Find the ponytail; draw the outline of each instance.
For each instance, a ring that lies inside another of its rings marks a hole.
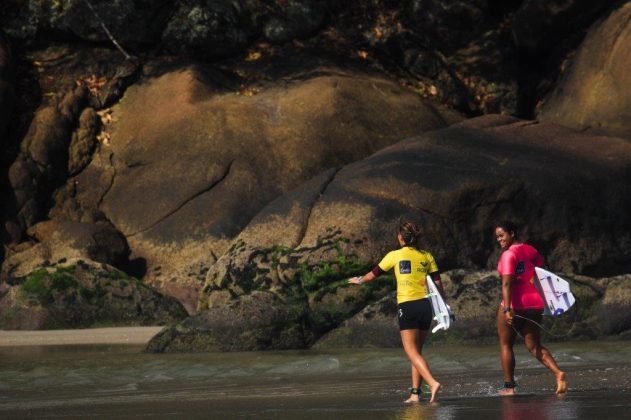
[[[402,222],[399,226],[399,234],[404,242],[405,246],[408,246],[416,248],[418,245],[418,239],[420,235],[420,229],[415,223],[409,222]]]

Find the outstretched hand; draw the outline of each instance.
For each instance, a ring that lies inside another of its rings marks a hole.
[[[348,279],[348,283],[351,284],[361,284],[362,282],[362,276],[356,276],[358,277],[353,277]]]

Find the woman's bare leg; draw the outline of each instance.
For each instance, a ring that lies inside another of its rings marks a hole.
[[[497,327],[500,349],[500,356],[503,373],[503,378],[505,383],[514,383],[515,358],[513,348],[516,336],[514,329],[506,323],[505,315],[502,312],[502,308],[500,307],[497,313]],[[504,388],[498,392],[501,395],[514,395],[515,391],[514,388]]]
[[[436,402],[436,397],[441,385],[436,381],[432,375],[428,365],[421,353],[427,332],[416,329],[409,330],[400,330],[403,347],[411,363],[418,372],[423,380],[429,385],[431,393],[430,402]]]
[[[419,394],[410,394],[409,398],[403,402],[410,403],[419,402],[421,393],[422,382],[422,378],[420,374],[413,364],[411,364],[411,376],[412,388],[418,389]],[[423,344],[420,339],[422,334],[417,335],[417,348],[422,350]]]
[[[552,372],[555,377],[557,385],[556,394],[562,394],[566,392],[567,388],[567,384],[565,378],[565,373],[560,369],[552,355],[547,348],[542,345],[540,341],[540,330],[538,326],[530,321],[525,321],[521,332],[524,337],[525,344],[530,353]],[[537,322],[542,321],[539,318]]]

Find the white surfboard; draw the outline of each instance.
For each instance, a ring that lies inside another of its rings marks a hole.
[[[436,333],[440,329],[446,330],[450,327],[452,314],[450,308],[446,305],[435,284],[428,274],[426,281],[428,294],[427,296],[431,301],[434,318],[437,322],[437,325],[432,329],[432,333]]]
[[[567,281],[548,271],[539,267],[535,267],[537,277],[540,291],[541,292],[545,303],[544,310],[544,315],[551,316],[557,316],[567,311],[575,302],[575,298],[570,290],[570,285]]]

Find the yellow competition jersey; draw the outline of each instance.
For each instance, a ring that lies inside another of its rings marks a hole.
[[[403,247],[401,249],[389,252],[382,260],[379,264],[380,269],[386,272],[394,268],[397,282],[397,302],[400,303],[425,298],[427,294],[426,285],[426,278],[427,274],[437,272],[438,268],[433,256],[429,252],[409,247]]]

